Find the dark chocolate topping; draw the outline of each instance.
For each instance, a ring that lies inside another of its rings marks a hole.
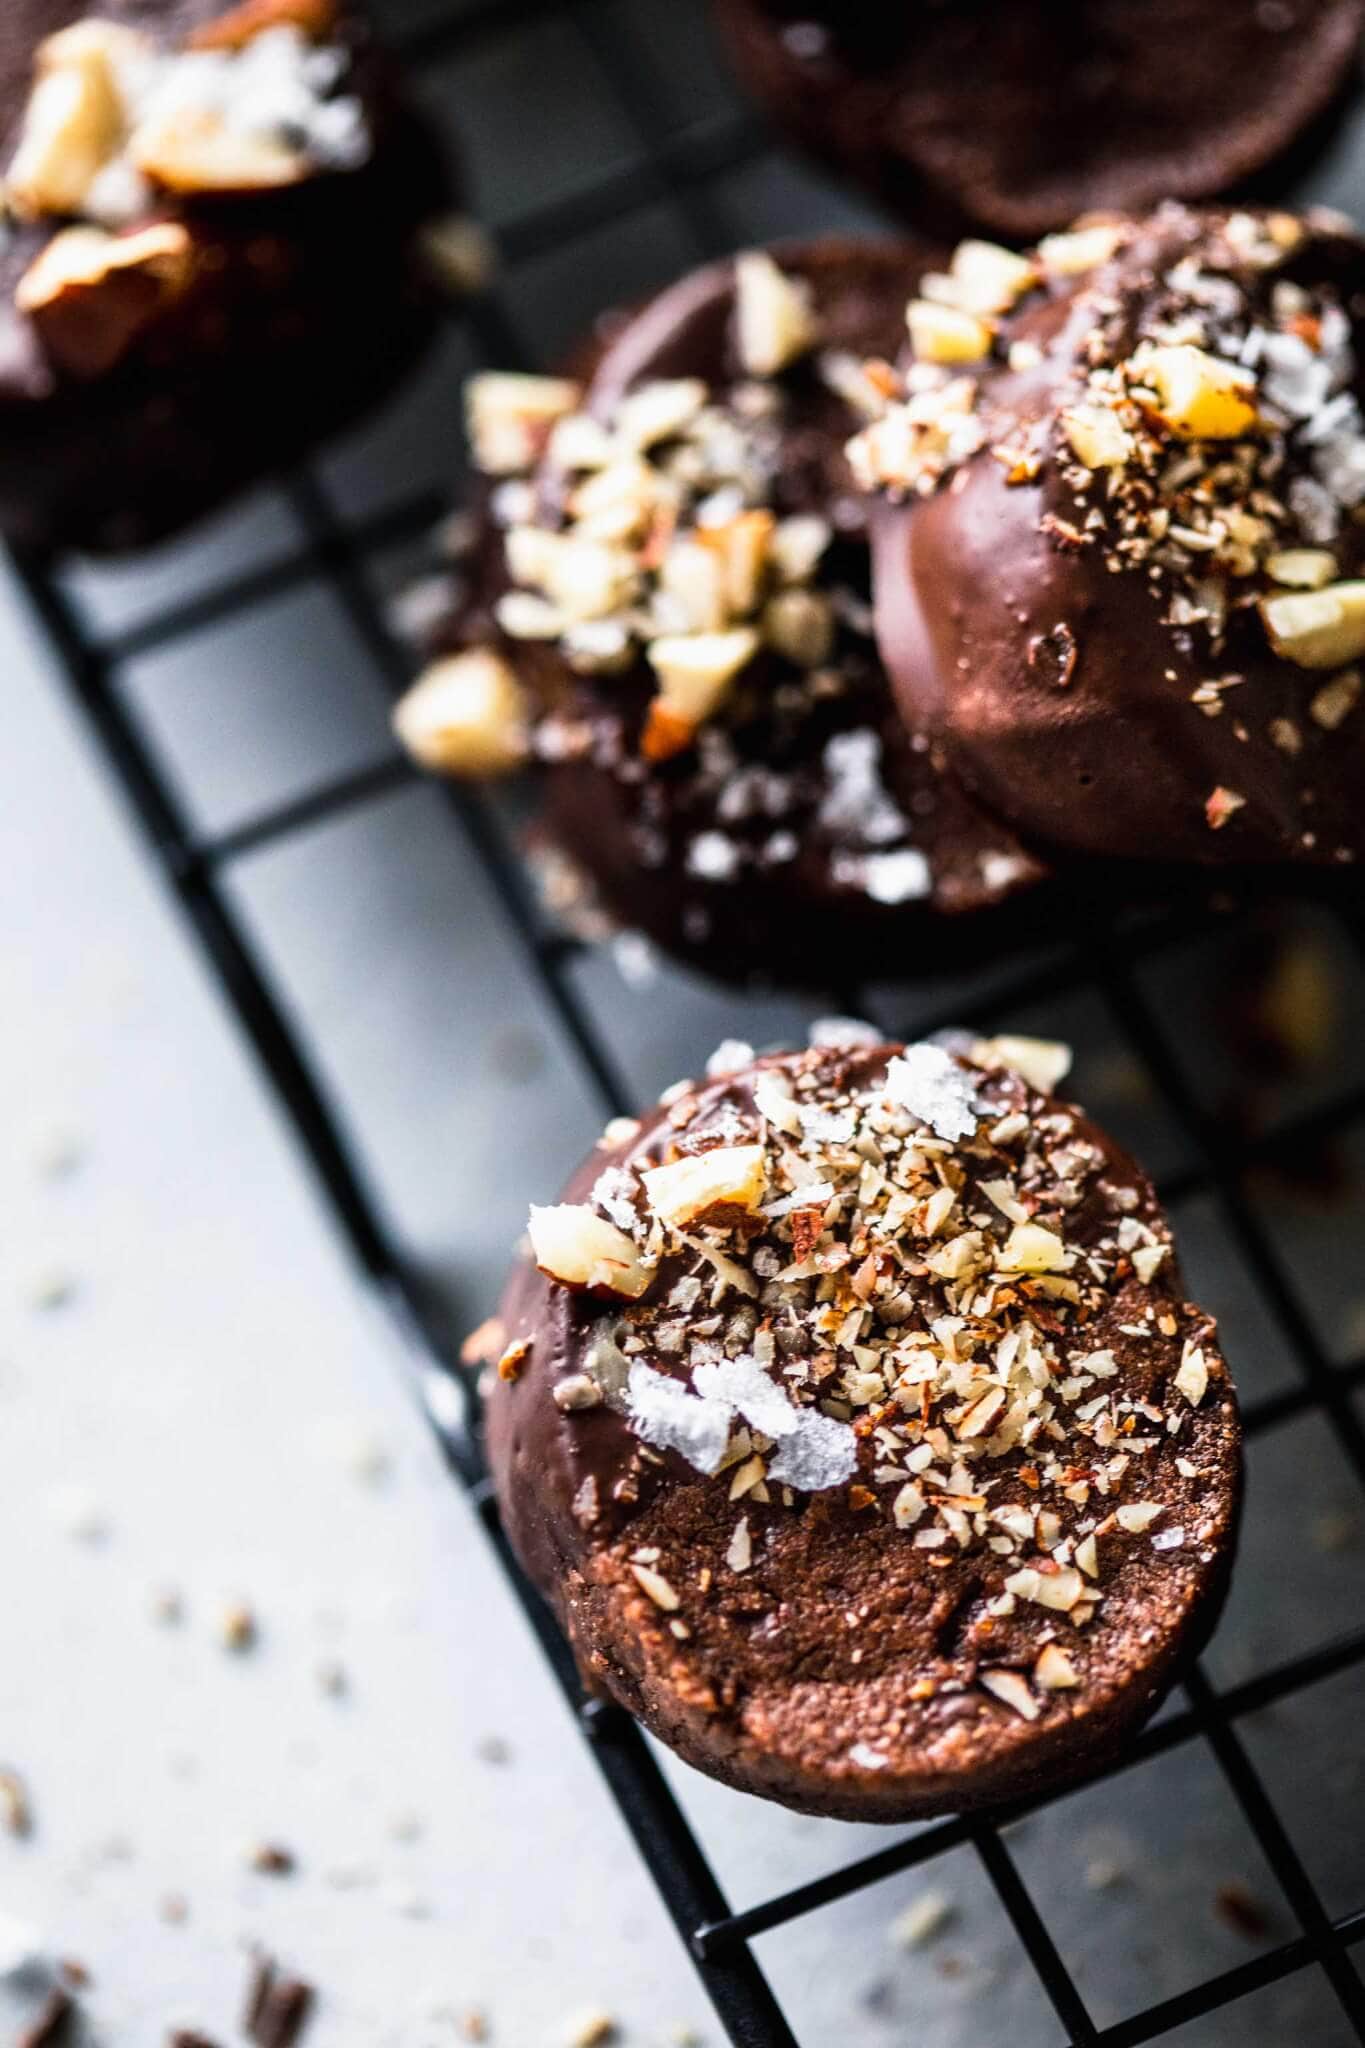
[[[1166,1226],[1146,1178],[1081,1112],[1037,1094],[1001,1057],[1036,1063],[1053,1049],[1021,1044],[950,1059],[939,1047],[830,1049],[769,1058],[683,1089],[583,1165],[564,1193],[571,1215],[622,1228],[646,1266],[616,1300],[574,1290],[523,1264],[502,1305],[506,1361],[487,1408],[491,1463],[512,1542],[569,1630],[587,1674],[605,1684],[703,1769],[810,1809],[891,1818],[996,1798],[1095,1761],[1156,1698],[1212,1619],[1226,1574],[1240,1488],[1236,1407],[1210,1319],[1184,1301]],[[682,1208],[677,1179],[641,1179],[668,1161],[701,1162],[724,1193],[697,1216]],[[764,1157],[759,1186],[743,1183],[756,1145]]]
[[[931,733],[975,792],[1038,843],[1090,855],[1228,865],[1286,863],[1340,870],[1365,848],[1359,792],[1365,769],[1365,720],[1351,654],[1315,667],[1276,654],[1265,623],[1306,572],[1333,585],[1357,579],[1365,549],[1356,506],[1365,482],[1359,401],[1364,389],[1362,245],[1334,222],[1166,208],[1146,223],[1127,224],[1113,259],[1077,277],[1050,275],[1002,322],[990,366],[962,368],[977,384],[975,451],[949,465],[931,495],[878,511],[875,544],[879,642],[905,713]],[[1150,379],[1174,358],[1177,372],[1248,378],[1246,432],[1199,440],[1170,427]],[[1120,424],[1127,452],[1112,466],[1080,463],[1075,448]]]

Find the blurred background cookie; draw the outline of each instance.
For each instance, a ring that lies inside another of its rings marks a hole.
[[[401,97],[360,16],[332,0],[247,0],[227,13],[209,0],[137,0],[88,18],[66,0],[16,0],[0,25],[0,150],[7,229],[0,251],[0,528],[25,543],[106,551],[140,545],[180,528],[260,476],[283,467],[387,394],[416,359],[438,319],[440,300],[419,236],[451,206],[450,172],[434,139]]]
[[[807,4],[807,0],[718,0],[717,16],[742,77],[775,122],[811,152],[869,185],[906,217],[949,233],[974,226],[1010,239],[1032,239],[1090,208],[1142,210],[1168,197],[1207,198],[1238,189],[1269,166],[1314,152],[1353,82],[1365,12],[1359,0],[1094,0],[1083,6],[1057,6],[1050,0],[922,0],[919,5]]]

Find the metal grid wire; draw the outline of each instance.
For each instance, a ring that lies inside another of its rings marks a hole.
[[[199,835],[119,682],[125,663],[319,578],[330,590],[386,690],[397,693],[411,672],[365,570],[379,551],[426,532],[441,508],[429,493],[348,525],[314,475],[304,474],[283,487],[304,536],[303,546],[118,632],[96,634],[52,561],[24,553],[14,563],[69,682],[229,1003],[279,1096],[358,1261],[401,1327],[422,1397],[452,1468],[469,1491],[566,1694],[576,1704],[594,1756],[732,2040],[746,2048],[780,2048],[797,2040],[753,1955],[752,1940],[822,1906],[965,1845],[974,1850],[1070,2043],[1122,2048],[1150,2041],[1293,1973],[1315,1968],[1327,1979],[1349,2036],[1365,2043],[1365,1990],[1350,1952],[1365,1936],[1365,1907],[1331,1918],[1239,1729],[1244,1717],[1365,1662],[1365,1628],[1220,1690],[1200,1671],[1186,1682],[1185,1704],[1140,1734],[1110,1776],[1202,1737],[1299,1925],[1293,1937],[1112,2025],[1097,2025],[1013,1856],[1005,1828],[1046,1799],[987,1817],[953,1817],[736,1913],[633,1720],[612,1705],[583,1700],[569,1650],[510,1556],[482,1459],[473,1396],[439,1317],[390,1234],[319,1078],[312,1047],[291,1024],[226,885],[243,855],[385,796],[412,772],[396,758],[331,781],[213,838]],[[1190,922],[1168,917],[1101,946],[1020,964],[982,1000],[916,1026],[965,1021],[983,1029],[1027,1006],[1086,989],[1102,999],[1115,1038],[1132,1052],[1188,1145],[1191,1163],[1164,1179],[1164,1197],[1208,1197],[1257,1281],[1262,1313],[1295,1365],[1292,1380],[1246,1412],[1251,1436],[1313,1411],[1325,1418],[1356,1480],[1365,1488],[1365,1432],[1354,1398],[1365,1381],[1365,1357],[1338,1365],[1328,1355],[1287,1261],[1244,1191],[1244,1174],[1352,1127],[1365,1131],[1365,1085],[1350,1086],[1251,1141],[1222,1129],[1193,1088],[1138,968],[1191,936]],[[638,145],[639,160],[517,217],[500,237],[508,273],[636,210],[666,205],[698,260],[732,243],[712,200],[715,179],[755,161],[764,140],[745,115],[671,132],[645,50],[624,45],[585,0],[450,0],[450,11],[406,35],[407,55],[419,69],[512,38],[539,19],[563,14],[589,46]],[[633,1108],[613,1057],[572,984],[575,942],[546,927],[497,817],[479,794],[446,791],[454,825],[478,858],[546,1006],[607,1113]],[[480,358],[508,366],[520,358],[513,327],[496,295],[465,315]],[[1365,957],[1365,923],[1344,918],[1350,945]],[[865,995],[841,990],[846,1005],[876,1015]]]

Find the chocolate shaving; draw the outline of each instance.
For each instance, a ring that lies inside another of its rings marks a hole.
[[[49,1994],[41,2010],[31,2025],[17,2037],[15,2048],[53,2048],[68,2038],[71,2019],[76,2009],[73,2000],[65,1990],[54,1988]]]
[[[243,2020],[243,2030],[256,2048],[292,2048],[299,2039],[310,2015],[314,2000],[314,1988],[303,1980],[280,1975],[273,1959],[259,1955],[254,1961]]]

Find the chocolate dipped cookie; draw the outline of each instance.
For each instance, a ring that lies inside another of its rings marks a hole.
[[[396,729],[420,762],[440,770],[484,774],[532,760],[540,769],[549,828],[613,919],[722,975],[824,980],[939,966],[953,945],[1020,925],[1023,896],[1040,908],[1042,867],[1008,828],[982,813],[896,713],[872,636],[866,513],[842,452],[851,431],[883,402],[863,363],[898,346],[908,284],[924,261],[923,249],[842,239],[743,254],[697,271],[618,323],[578,379],[479,376],[467,394],[473,455],[487,486],[467,589],[433,639],[439,658],[399,707]]]
[[[1090,208],[1142,211],[1169,197],[1207,199],[1236,190],[1274,165],[1282,173],[1307,161],[1330,132],[1353,78],[1365,13],[1359,0],[1093,0],[1082,7],[1053,0],[922,0],[917,6],[865,0],[719,0],[717,15],[741,75],[776,123],[813,154],[863,182],[908,218],[950,233],[974,227],[1011,240],[1032,240]]]
[[[859,476],[883,500],[874,524],[878,642],[906,717],[931,735],[973,792],[1032,842],[1060,854],[1349,878],[1365,847],[1365,719],[1358,662],[1365,654],[1365,332],[1365,248],[1339,217],[1167,207],[1142,220],[1092,220],[1022,256],[983,243],[962,244],[948,272],[930,276],[908,310],[911,355],[898,400],[850,449]]]
[[[1186,1301],[1168,1227],[1146,1176],[1080,1110],[1046,1093],[1066,1070],[1066,1049],[1029,1039],[881,1046],[847,1031],[805,1053],[754,1058],[749,1047],[725,1046],[700,1082],[679,1083],[643,1120],[612,1125],[554,1206],[531,1209],[529,1246],[500,1308],[486,1418],[491,1465],[511,1542],[570,1636],[587,1683],[613,1695],[694,1766],[733,1785],[814,1813],[891,1822],[1031,1796],[1101,1765],[1154,1706],[1201,1645],[1218,1612],[1232,1556],[1241,1484],[1238,1408],[1211,1318]]]
[[[244,486],[284,467],[388,393],[416,359],[436,325],[440,299],[420,238],[450,207],[449,173],[434,138],[401,98],[359,15],[341,0],[252,0],[225,11],[217,0],[117,0],[88,16],[68,0],[11,0],[0,23],[0,145],[6,230],[0,248],[0,529],[26,544],[108,551],[145,544],[180,529]]]

